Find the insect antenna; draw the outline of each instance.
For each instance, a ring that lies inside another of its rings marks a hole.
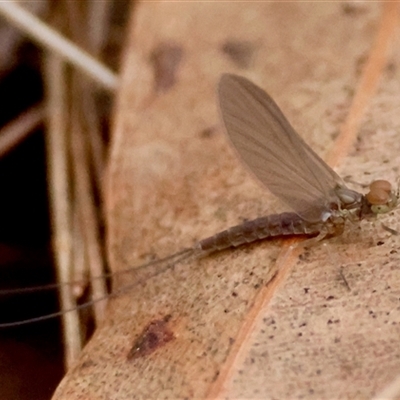
[[[90,282],[97,279],[102,279],[105,277],[112,277],[119,276],[130,273],[140,273],[145,272],[143,276],[135,279],[133,283],[126,285],[115,291],[105,296],[85,302],[67,310],[62,310],[44,315],[19,321],[0,323],[0,329],[20,326],[43,321],[62,316],[66,313],[81,310],[91,306],[96,303],[128,293],[136,286],[144,283],[149,279],[157,276],[172,268],[179,263],[192,257],[197,257],[197,248],[186,248],[178,252],[164,258],[150,261],[137,267],[133,267],[112,273],[107,273],[100,277],[90,278]],[[29,293],[46,290],[53,290],[65,286],[70,286],[77,282],[65,282],[63,283],[58,283],[25,288],[0,290],[0,295],[7,295],[14,294]],[[166,266],[160,267],[164,262]]]

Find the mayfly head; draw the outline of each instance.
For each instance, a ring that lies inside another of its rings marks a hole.
[[[384,180],[376,180],[371,183],[369,187],[370,191],[364,196],[368,202],[371,210],[373,214],[381,214],[389,212],[397,206],[399,198],[399,188],[395,193],[392,189],[392,185],[388,181]]]

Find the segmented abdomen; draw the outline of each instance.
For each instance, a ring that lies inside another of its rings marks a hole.
[[[312,224],[304,220],[295,213],[286,212],[279,214],[273,214],[265,217],[261,217],[230,228],[198,242],[197,247],[204,251],[212,252],[222,250],[231,247],[236,247],[246,243],[250,243],[255,241],[272,237],[287,235],[311,234],[318,234],[322,228],[320,223]]]

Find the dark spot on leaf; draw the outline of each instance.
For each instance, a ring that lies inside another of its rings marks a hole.
[[[217,130],[217,126],[209,126],[211,127],[204,128],[204,129],[200,131],[200,137],[205,138],[210,138],[216,134]]]
[[[166,92],[173,86],[174,86],[177,80],[177,71],[183,57],[183,50],[182,46],[172,43],[161,43],[151,52],[150,61],[154,69],[154,88],[155,92]]]
[[[221,47],[222,52],[238,67],[244,69],[249,68],[252,62],[255,50],[255,44],[249,41],[243,41],[232,39],[226,41]]]
[[[90,360],[87,360],[83,362],[82,363],[79,367],[79,369],[83,370],[84,369],[88,368],[95,365],[95,362],[89,359]]]
[[[344,2],[342,5],[342,11],[344,15],[351,16],[356,16],[361,15],[366,12],[366,8],[362,5],[358,4],[353,4],[350,2]]]
[[[171,315],[168,315],[162,319],[151,321],[135,341],[132,347],[127,356],[128,361],[129,360],[147,356],[154,352],[156,350],[175,338],[172,332],[168,327],[168,323],[171,318]]]
[[[218,369],[214,374],[213,379],[212,377],[212,381],[216,381],[216,380],[218,377],[220,373],[220,372]]]
[[[339,323],[340,323],[340,319],[334,319],[336,320],[329,319],[327,322],[328,325],[336,323],[336,324]]]
[[[386,67],[386,70],[389,76],[391,77],[396,73],[397,69],[397,65],[393,62],[389,62]]]

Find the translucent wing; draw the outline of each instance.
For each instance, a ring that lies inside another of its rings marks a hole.
[[[224,74],[221,79],[219,85],[219,98],[222,117],[228,134],[234,146],[241,157],[251,170],[271,192],[281,199],[303,218],[309,221],[320,221],[324,213],[328,212],[332,203],[340,204],[340,200],[335,193],[335,188],[345,186],[341,179],[304,141],[291,126],[276,104],[268,94],[245,78],[229,74]]]

